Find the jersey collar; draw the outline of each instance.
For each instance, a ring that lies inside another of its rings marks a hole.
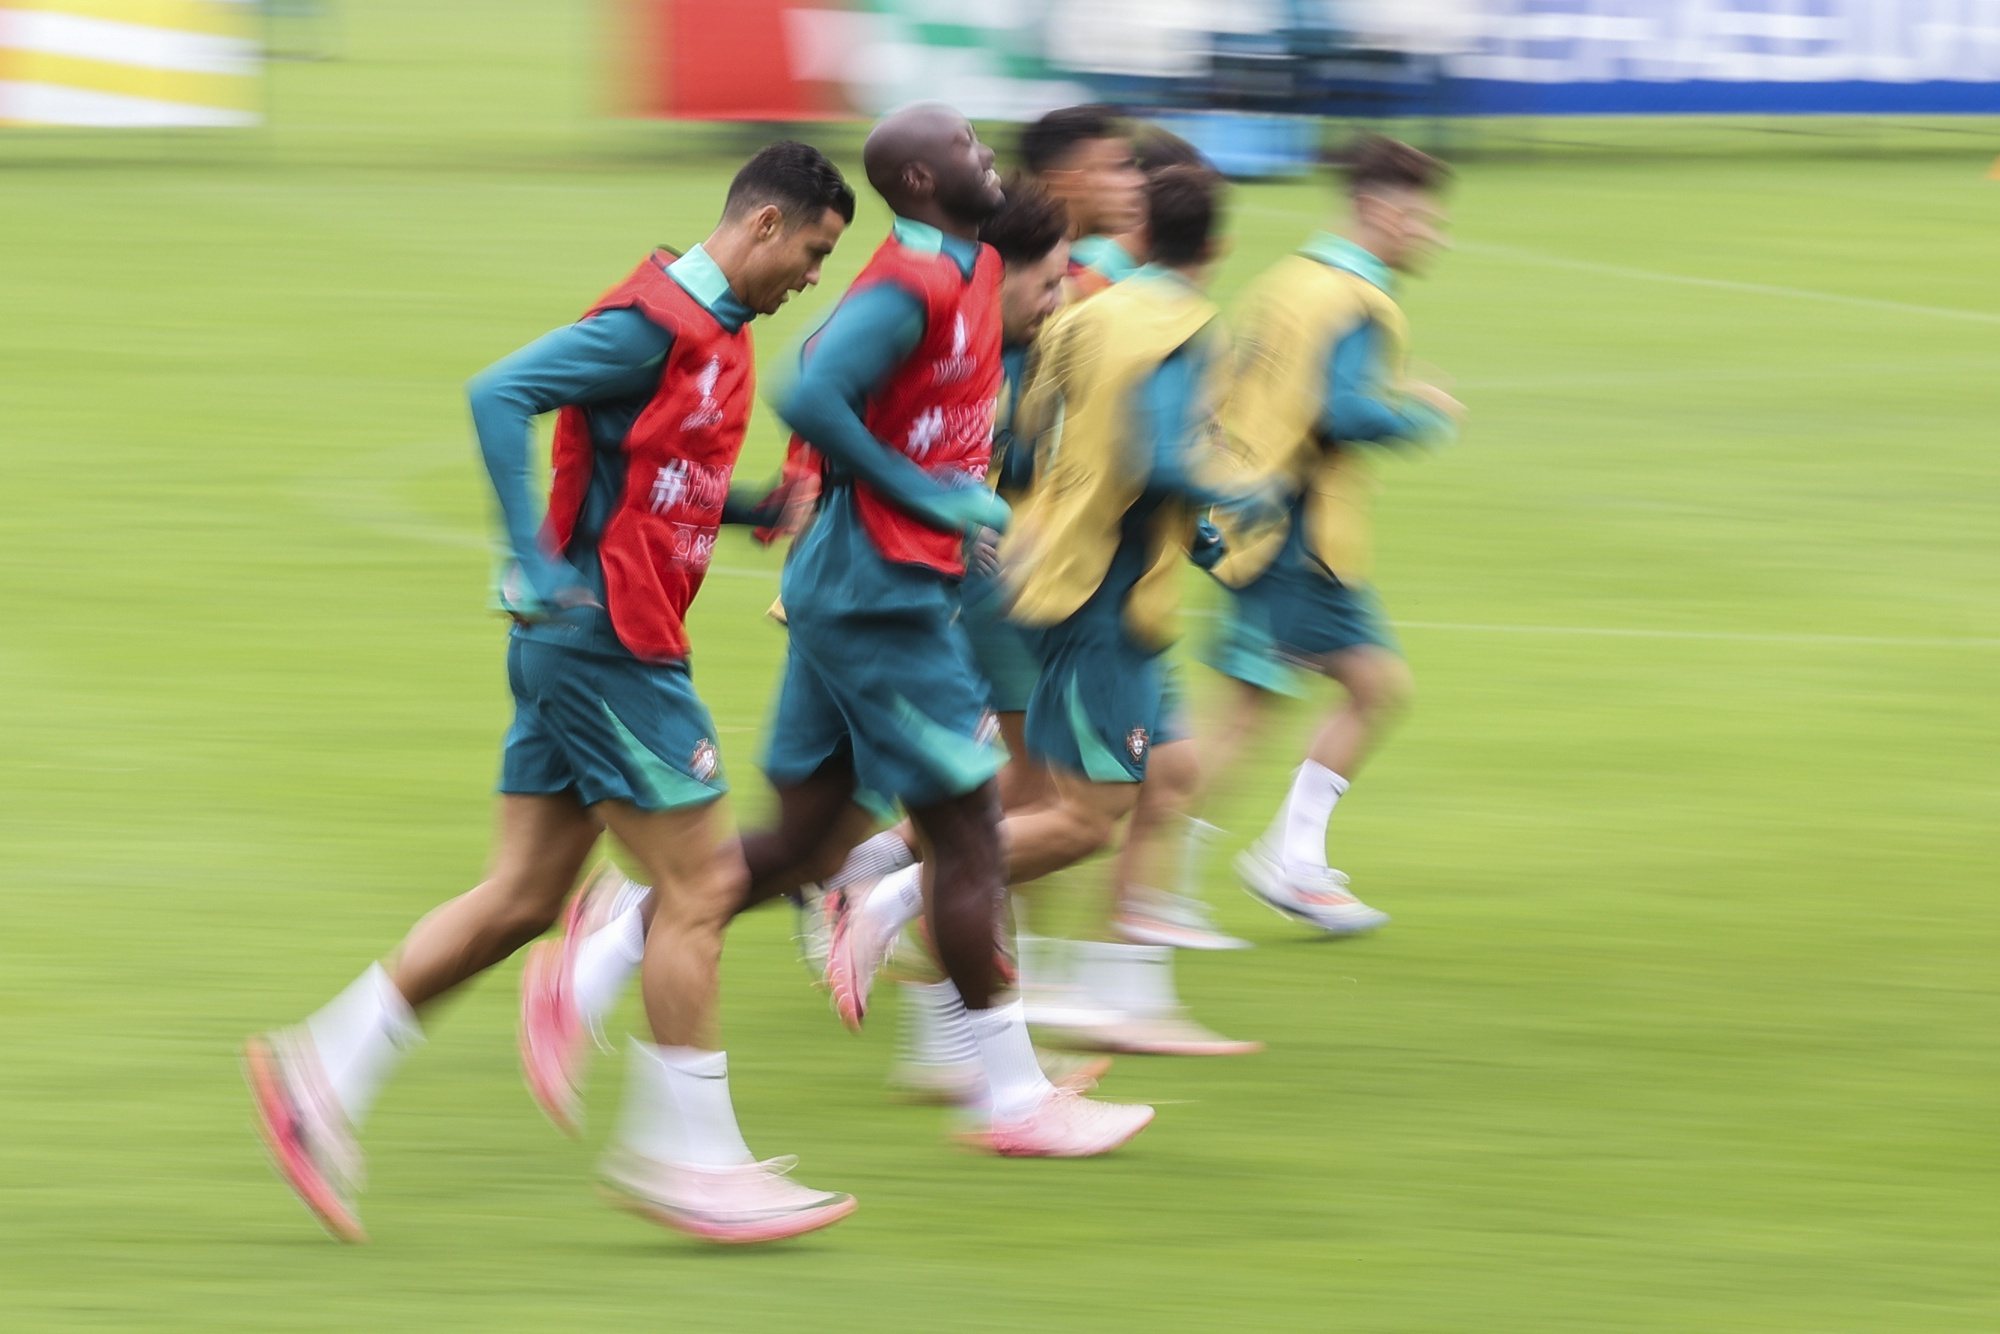
[[[958,266],[966,278],[970,278],[977,263],[981,243],[947,235],[934,226],[897,215],[891,233],[899,245],[916,253],[929,256],[941,254],[949,256]]]
[[[1394,294],[1395,282],[1392,270],[1381,259],[1349,239],[1332,233],[1324,232],[1315,235],[1301,249],[1302,254],[1323,264],[1351,273],[1390,295]]]
[[[1105,235],[1093,235],[1079,239],[1072,245],[1071,258],[1076,263],[1095,270],[1114,283],[1121,281],[1139,272],[1142,266],[1116,239]]]
[[[755,316],[735,295],[721,270],[700,244],[696,244],[666,267],[666,272],[729,331],[733,333]]]

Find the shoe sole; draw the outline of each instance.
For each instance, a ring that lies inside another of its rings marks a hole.
[[[1012,1158],[1083,1159],[1107,1155],[1126,1145],[1153,1122],[1157,1113],[1149,1106],[1146,1116],[1120,1137],[1103,1145],[1077,1150],[1060,1152],[1037,1148],[1024,1148],[996,1145],[989,1130],[961,1131],[956,1138],[960,1146],[972,1151]]]
[[[863,985],[854,957],[853,941],[854,933],[853,917],[860,909],[861,903],[845,902],[833,924],[825,973],[825,982],[835,1014],[850,1032],[859,1034],[865,1018],[868,988]]]
[[[368,1240],[358,1218],[342,1202],[293,1135],[284,1129],[292,1119],[277,1066],[278,1058],[263,1038],[250,1038],[242,1050],[243,1071],[252,1096],[259,1133],[275,1169],[312,1216],[335,1239],[353,1245]]]
[[[789,1239],[828,1227],[855,1213],[859,1202],[852,1196],[842,1195],[827,1205],[761,1223],[738,1225],[712,1223],[660,1205],[607,1182],[599,1186],[600,1195],[610,1204],[666,1228],[717,1245],[754,1245]]]
[[[1150,1042],[1143,1039],[1120,1040],[1113,1038],[1104,1040],[1101,1049],[1119,1054],[1194,1057],[1218,1057],[1257,1054],[1264,1050],[1265,1044],[1255,1040],[1218,1039],[1178,1041],[1168,1039]]]
[[[1253,942],[1216,933],[1178,932],[1171,929],[1155,929],[1121,921],[1114,924],[1113,930],[1125,941],[1132,944],[1158,946],[1202,952],[1224,952],[1246,950],[1254,947]]]
[[[524,1083],[537,1106],[558,1131],[572,1139],[580,1138],[582,1130],[580,1110],[574,1089],[570,1087],[559,1088],[538,1074],[543,1064],[536,1056],[530,1037],[534,999],[547,984],[541,977],[550,967],[561,967],[563,945],[553,941],[543,941],[531,946],[524,961],[517,1043]]]

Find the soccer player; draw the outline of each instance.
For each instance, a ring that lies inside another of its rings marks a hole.
[[[972,1146],[1012,1156],[1091,1156],[1115,1149],[1150,1123],[1152,1108],[1093,1102],[1052,1084],[1037,1063],[1019,1003],[1000,1002],[997,942],[1004,885],[994,778],[1000,761],[985,732],[985,693],[957,614],[968,539],[1006,524],[1008,506],[985,482],[1001,378],[1001,258],[977,240],[978,226],[1005,202],[992,157],[961,113],[925,102],[889,114],[873,128],[863,150],[868,179],[896,215],[893,229],[822,327],[805,343],[797,375],[774,399],[780,415],[822,458],[821,508],[792,549],[780,587],[789,629],[787,662],[768,735],[765,769],[778,794],[777,824],[742,837],[751,880],[746,906],[828,873],[852,847],[868,796],[902,803],[929,858],[931,889],[918,902],[940,962],[966,1007],[986,1086],[980,1116],[963,1137]]]
[[[574,899],[564,941],[537,944],[524,974],[523,1041],[531,1090],[558,1125],[573,1124],[574,1085],[585,1029],[595,1033],[640,959],[643,948],[645,887],[633,885],[614,870],[605,870]],[[1006,203],[980,225],[980,239],[999,254],[1003,377],[988,481],[1010,502],[1024,491],[1029,448],[1015,447],[1010,424],[1022,390],[1029,346],[1063,299],[1068,254],[1067,215],[1060,205],[1032,183],[1016,176],[1005,183]],[[961,620],[970,636],[973,658],[1012,757],[997,779],[1004,809],[1033,803],[1045,770],[1026,761],[1022,729],[1027,702],[1040,668],[1022,630],[1005,621],[999,605],[1005,600],[985,549],[970,564],[961,592]],[[984,1093],[984,1079],[965,1009],[950,981],[927,971],[904,985],[905,1043],[890,1081],[902,1093],[923,1099],[968,1104]],[[916,833],[907,823],[872,839],[844,868],[852,879],[872,879],[914,863]],[[1074,1061],[1043,1052],[1043,1068],[1056,1084],[1084,1088],[1102,1072],[1106,1061]],[[575,1017],[556,1016],[561,1028],[548,1024],[549,1008],[566,1004],[553,993],[561,949],[578,951],[570,967],[569,1001]],[[567,1064],[552,1054],[575,1049]]]
[[[1024,129],[1018,144],[1023,168],[1068,211],[1072,244],[1069,263],[1072,297],[1090,296],[1137,271],[1144,259],[1144,250],[1131,248],[1132,239],[1145,220],[1144,195],[1146,179],[1134,157],[1131,137],[1114,113],[1102,106],[1086,105],[1055,109]]]
[[[507,661],[516,712],[504,746],[498,843],[488,879],[419,920],[396,951],[298,1026],[249,1039],[244,1054],[259,1123],[283,1176],[334,1236],[363,1239],[353,1200],[361,1168],[355,1133],[400,1056],[421,1039],[418,1013],[548,929],[603,829],[615,834],[659,886],[642,985],[653,1043],[636,1043],[626,1116],[605,1166],[605,1183],[636,1211],[699,1236],[728,1243],[770,1240],[826,1226],[853,1211],[853,1198],[789,1182],[780,1163],[754,1161],[735,1122],[716,1032],[717,976],[723,928],[744,892],[744,866],[724,845],[723,781],[711,720],[692,687],[685,617],[709,561],[750,410],[753,361],[749,322],[813,283],[853,214],[854,194],[818,150],[789,141],[764,148],[732,180],[721,220],[705,241],[679,257],[656,251],[584,316],[484,370],[469,386],[473,419],[512,558],[501,582],[502,606],[515,617]],[[531,418],[559,407],[547,519],[530,493]]]
[[[1213,572],[1232,591],[1228,617],[1210,658],[1220,671],[1243,684],[1247,700],[1282,685],[1287,666],[1297,664],[1337,682],[1345,698],[1321,720],[1270,830],[1236,862],[1249,891],[1280,912],[1332,935],[1368,931],[1389,919],[1354,896],[1345,875],[1327,864],[1329,818],[1364,760],[1408,703],[1412,680],[1370,584],[1370,454],[1383,447],[1452,438],[1464,411],[1446,392],[1407,376],[1407,325],[1395,297],[1398,273],[1418,272],[1443,243],[1445,167],[1419,150],[1385,137],[1367,137],[1354,146],[1346,172],[1349,215],[1345,234],[1322,233],[1266,272],[1244,296],[1237,322],[1240,372],[1224,418],[1232,445],[1258,464],[1289,476],[1294,498],[1285,522],[1260,531],[1223,523],[1229,550]]]
[[[1045,335],[1016,430],[1037,439],[1038,479],[1004,548],[1015,621],[1036,628],[1043,667],[1028,708],[1026,735],[1030,753],[1053,770],[1058,801],[1006,819],[1010,879],[1017,885],[1072,864],[1104,847],[1134,806],[1169,699],[1162,655],[1175,636],[1179,562],[1194,534],[1197,510],[1210,505],[1253,512],[1276,509],[1274,486],[1245,476],[1224,490],[1212,441],[1215,403],[1227,373],[1227,341],[1202,286],[1217,251],[1220,180],[1200,167],[1165,170],[1148,185],[1154,261],[1126,282],[1066,313]],[[837,925],[826,977],[844,1018],[858,1025],[877,969],[902,923],[914,915],[915,868],[880,881]],[[1141,1017],[1167,1018],[1171,998],[1149,974],[1127,980],[1129,1003]]]

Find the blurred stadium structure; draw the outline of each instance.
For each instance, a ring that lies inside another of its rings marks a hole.
[[[252,125],[260,121],[261,7],[257,0],[22,0],[0,4],[0,124],[43,124],[112,127],[223,127]]]
[[[1141,107],[1196,140],[1228,171],[1264,175],[1306,165],[1317,142],[1309,118],[1671,113],[1989,113],[2000,110],[2000,6],[1984,0],[1281,0],[738,0],[724,7],[698,0],[625,0],[630,109],[644,115],[700,119],[799,120],[877,111],[919,97],[944,97],[976,116],[1013,120],[1084,99]]]
[[[1230,172],[1271,175],[1307,165],[1317,144],[1311,117],[1414,118],[1682,113],[1988,114],[2000,111],[2000,4],[1987,0],[1036,0],[612,0],[622,111],[642,116],[694,120],[805,121],[869,114],[915,98],[943,97],[978,117],[1021,120],[1061,104],[1095,99],[1143,109],[1194,139]],[[238,126],[258,123],[260,58],[307,6],[295,0],[8,0],[0,5],[0,123],[142,126]]]

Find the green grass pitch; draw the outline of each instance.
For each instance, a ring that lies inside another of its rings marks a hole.
[[[733,136],[598,121],[599,39],[564,4],[511,0],[479,7],[343,5],[339,60],[273,70],[270,128],[240,137],[11,134],[0,142],[0,563],[8,589],[0,805],[0,1327],[53,1328],[1623,1331],[1992,1330],[2000,1193],[1994,1147],[2000,719],[1997,184],[1984,178],[2000,136],[1918,124],[1814,138],[1730,125],[1540,126],[1528,147],[1468,161],[1455,200],[1460,248],[1408,300],[1421,356],[1449,370],[1474,415],[1462,446],[1387,469],[1380,581],[1420,679],[1418,712],[1336,817],[1335,857],[1397,922],[1376,940],[1315,944],[1230,889],[1226,859],[1270,810],[1306,716],[1290,718],[1221,801],[1212,895],[1254,953],[1184,961],[1182,987],[1205,1020],[1270,1048],[1233,1062],[1121,1061],[1107,1094],[1162,1103],[1158,1124],[1121,1156],[1088,1164],[994,1163],[948,1150],[937,1115],[884,1103],[892,1015],[850,1039],[793,963],[782,914],[747,919],[730,940],[725,1014],[741,1115],[754,1147],[802,1154],[805,1179],[855,1191],[862,1212],[823,1237],[752,1253],[711,1253],[601,1207],[587,1181],[617,1098],[618,1062],[599,1066],[590,1146],[555,1137],[519,1088],[510,966],[449,1008],[371,1119],[370,1247],[327,1243],[261,1162],[234,1062],[240,1036],[314,1006],[482,868],[505,695],[500,624],[485,615],[485,505],[460,387],[479,366],[572,316],[654,242],[699,240],[718,202]],[[763,618],[776,560],[727,537],[696,614],[697,680],[718,718],[744,818],[762,811],[755,747],[783,641]],[[1321,219],[1323,187],[1290,183],[1238,191],[1225,295]],[[871,203],[821,288],[758,330],[768,358],[820,312],[884,227]],[[773,465],[778,436],[761,413],[748,460]]]

